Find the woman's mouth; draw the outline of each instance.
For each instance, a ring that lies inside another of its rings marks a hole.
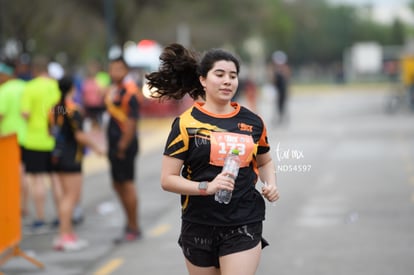
[[[220,91],[226,94],[231,94],[232,92],[232,90],[230,89],[220,89]]]

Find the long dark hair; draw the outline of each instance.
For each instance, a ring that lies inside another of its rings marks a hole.
[[[148,85],[150,89],[156,88],[156,92],[152,93],[152,97],[162,99],[162,98],[173,99],[181,99],[188,93],[192,99],[205,98],[205,92],[199,80],[200,75],[205,78],[216,62],[222,60],[231,61],[236,65],[237,73],[239,73],[240,67],[239,60],[232,54],[221,49],[211,49],[205,53],[199,63],[199,55],[195,52],[189,50],[176,42],[165,47],[160,57],[161,63],[158,71],[145,75],[148,81]]]
[[[66,96],[71,90],[74,84],[73,79],[71,76],[65,75],[65,76],[61,78],[58,82],[59,89],[61,94],[60,101],[55,105],[54,110],[54,114],[55,118],[59,115],[64,115],[66,112],[65,100]]]

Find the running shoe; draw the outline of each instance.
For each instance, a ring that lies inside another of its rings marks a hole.
[[[114,239],[114,244],[118,244],[135,242],[136,241],[142,238],[142,234],[141,231],[137,230],[133,230],[128,228],[126,228],[123,234],[118,238]]]
[[[60,220],[57,218],[55,218],[50,224],[50,228],[54,230],[58,229],[60,225]]]
[[[88,246],[88,242],[86,240],[80,239],[74,234],[65,234],[65,235],[57,237],[53,242],[53,247],[55,250],[69,252],[82,250]]]
[[[45,221],[41,220],[35,220],[28,226],[27,230],[24,230],[26,235],[35,235],[48,233],[50,231]]]

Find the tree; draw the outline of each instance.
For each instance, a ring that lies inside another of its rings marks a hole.
[[[392,44],[399,45],[403,45],[405,42],[405,27],[403,23],[399,19],[395,19],[392,24],[390,32],[390,43]]]
[[[0,0],[0,17],[1,44],[7,39],[13,38],[21,43],[23,51],[33,51],[33,53],[45,53],[52,57],[63,51],[72,63],[76,64],[92,56],[106,58],[108,39],[107,15],[104,8],[106,3],[112,4],[113,20],[113,42],[121,46],[128,40],[154,39],[163,45],[177,41],[177,27],[182,24],[189,26],[191,37],[191,46],[200,51],[213,47],[229,47],[242,55],[244,42],[252,37],[258,37],[265,42],[266,57],[270,56],[272,52],[278,49],[288,53],[290,61],[295,64],[317,63],[328,64],[340,59],[344,50],[358,40],[372,40],[385,44],[400,43],[404,40],[405,30],[402,22],[395,21],[392,26],[382,25],[362,17],[356,9],[347,5],[332,5],[326,0],[226,0],[195,1],[189,0],[74,0],[70,1],[58,0],[38,0],[29,5],[23,0]],[[409,2],[414,10],[414,0]]]

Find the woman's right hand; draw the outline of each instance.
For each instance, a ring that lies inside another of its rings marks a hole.
[[[209,194],[215,194],[217,191],[225,189],[223,190],[233,191],[234,189],[235,180],[231,177],[230,178],[226,172],[222,172],[216,176],[213,180],[214,181],[209,182],[207,190],[208,195]]]

